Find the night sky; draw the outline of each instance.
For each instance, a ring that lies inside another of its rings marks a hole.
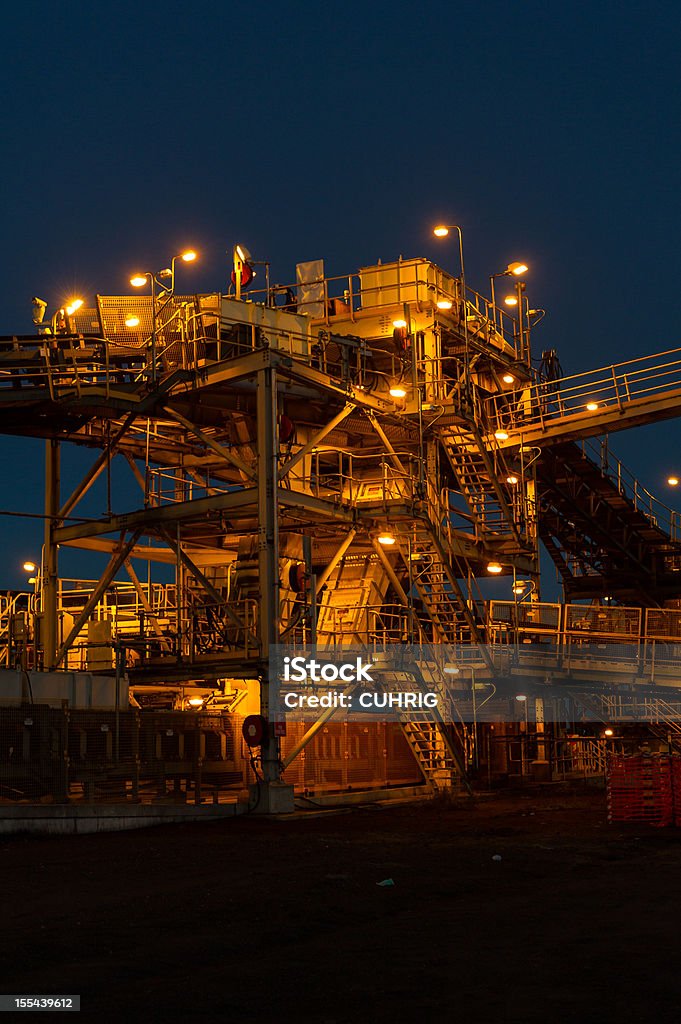
[[[160,268],[187,243],[200,251],[201,263],[178,270],[178,290],[226,290],[229,249],[239,240],[259,259],[271,260],[273,281],[291,282],[297,261],[324,258],[328,274],[348,273],[379,259],[425,255],[458,273],[454,244],[435,241],[430,228],[440,220],[463,226],[468,284],[485,292],[489,275],[518,258],[530,264],[527,286],[531,304],[549,312],[533,338],[535,350],[557,347],[564,370],[570,373],[681,345],[681,252],[679,247],[681,131],[678,73],[681,27],[676,3],[511,3],[344,4],[119,3],[27,2],[4,13],[0,65],[3,94],[3,273],[0,282],[0,334],[32,332],[30,299],[39,294],[54,308],[70,296],[126,292],[131,271]],[[663,498],[668,471],[681,469],[681,422],[617,434],[611,447]],[[42,443],[6,438],[0,442],[0,510],[42,511]],[[40,554],[41,523],[0,517],[7,554],[0,568],[0,586],[21,586],[23,557]],[[65,459],[65,489],[75,478],[79,459]],[[123,489],[113,500],[121,512],[131,495]],[[97,498],[83,509],[93,514],[102,510]]]

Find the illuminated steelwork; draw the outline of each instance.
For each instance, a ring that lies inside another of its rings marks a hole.
[[[282,771],[317,733],[298,735],[282,759],[281,739],[268,715],[270,649],[283,639],[315,645],[397,643],[467,644],[479,679],[491,681],[497,669],[490,647],[503,633],[476,589],[488,576],[514,574],[514,599],[503,636],[520,629],[517,615],[531,606],[540,616],[538,543],[541,535],[563,573],[567,591],[597,585],[619,599],[633,587],[634,561],[598,577],[606,541],[571,526],[570,493],[561,495],[562,468],[583,474],[572,426],[598,434],[602,397],[563,398],[562,383],[538,380],[529,358],[530,319],[515,321],[465,285],[461,231],[459,278],[422,258],[372,266],[346,278],[328,279],[311,265],[299,265],[296,286],[249,292],[248,302],[233,295],[174,295],[174,259],[164,303],[158,309],[156,290],[167,278],[146,272],[131,283],[151,288],[151,296],[98,296],[96,310],[78,310],[78,323],[96,326],[56,338],[53,351],[38,337],[0,340],[0,357],[9,375],[0,378],[0,430],[46,438],[45,543],[19,655],[32,668],[125,672],[141,701],[151,692],[191,684],[200,692],[182,693],[173,706],[197,715],[223,696],[228,711],[236,706],[225,694],[241,694],[241,707],[266,719],[260,762],[265,784],[279,784]],[[437,720],[422,725],[404,720],[403,734],[430,785],[448,786],[465,775],[467,740]],[[76,519],[78,504],[100,477],[109,479],[113,460],[127,467],[140,499],[124,514],[106,507],[99,518]],[[76,587],[60,577],[58,561],[72,547],[107,555],[109,562],[99,579]],[[100,451],[70,495],[61,494],[61,451],[68,442]],[[143,565],[166,569],[164,583],[139,577]],[[243,272],[250,255],[238,245],[232,251]],[[662,572],[653,581],[672,592],[671,576]],[[553,431],[551,445],[542,446],[546,420]],[[520,276],[527,267],[511,263],[505,273]],[[636,558],[646,563],[644,533]],[[584,570],[571,575],[575,552]],[[681,552],[672,539],[664,557]],[[623,395],[618,414],[627,421]]]

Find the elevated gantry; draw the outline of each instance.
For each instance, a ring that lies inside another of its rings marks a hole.
[[[329,280],[318,263],[299,265],[296,286],[235,295],[97,296],[96,308],[68,312],[55,334],[0,339],[0,432],[46,438],[45,546],[39,580],[34,662],[45,670],[78,664],[91,617],[123,569],[130,580],[126,598],[116,597],[111,640],[126,652],[132,681],[260,679],[263,715],[268,711],[267,674],[271,646],[285,640],[328,645],[389,642],[483,645],[489,636],[475,580],[494,572],[528,579],[538,600],[540,534],[561,566],[582,556],[585,576],[598,575],[600,562],[566,538],[575,525],[566,509],[581,498],[542,458],[543,433],[552,446],[600,431],[595,413],[600,401],[614,414],[610,397],[583,404],[581,387],[537,380],[530,360],[529,321],[520,292],[516,319],[426,259],[413,259],[363,268],[355,275]],[[97,521],[77,521],[78,503],[114,460],[126,462],[140,497],[126,513],[119,512],[120,493]],[[109,565],[86,596],[73,597],[59,581],[58,548],[73,547],[109,554]],[[89,471],[70,495],[60,493],[60,447],[67,442],[97,451]],[[134,564],[139,559],[172,567],[174,584],[143,587]],[[262,748],[265,779],[279,778],[279,744],[271,728]],[[625,422],[633,395],[614,374],[618,426]],[[661,408],[645,415],[669,415],[670,404],[657,396]],[[628,595],[637,583],[630,571],[622,586]],[[615,539],[626,548],[626,530]]]

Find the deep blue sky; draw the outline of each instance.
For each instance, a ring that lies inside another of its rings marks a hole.
[[[518,257],[529,263],[528,295],[549,313],[535,337],[536,348],[557,347],[566,373],[681,345],[681,252],[679,247],[681,139],[678,65],[681,24],[675,3],[452,3],[401,6],[383,3],[196,4],[27,2],[4,13],[0,55],[3,101],[3,273],[0,279],[0,334],[30,331],[30,297],[36,293],[56,305],[68,295],[123,292],[132,269],[159,267],[188,242],[201,252],[201,264],[181,271],[193,291],[225,288],[228,249],[239,239],[257,258],[272,260],[274,279],[293,280],[296,261],[324,257],[329,273],[345,273],[378,259],[426,255],[456,271],[456,255],[430,237],[435,220],[457,221],[464,229],[468,283],[484,291],[488,275]],[[613,446],[662,496],[667,470],[681,468],[681,425],[675,422],[614,437]],[[0,508],[39,510],[41,445],[6,439],[0,443]],[[13,554],[40,543],[40,527],[0,517],[9,557],[0,568],[0,586],[19,585]]]

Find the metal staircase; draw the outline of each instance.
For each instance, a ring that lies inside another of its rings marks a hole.
[[[538,464],[540,514],[539,521],[540,536],[561,576],[567,601],[608,596],[623,604],[650,606],[662,605],[666,600],[681,596],[681,538],[669,536],[676,533],[676,524],[668,515],[671,511],[654,500],[636,481],[627,479],[620,463],[599,465],[583,446],[570,442],[544,449]]]
[[[463,592],[444,534],[433,524],[425,520],[416,520],[411,525],[395,523],[398,548],[405,563],[410,569],[410,581],[420,604],[415,610],[423,639],[428,642],[456,645],[463,643],[484,644],[483,624]]]
[[[428,784],[435,790],[451,790],[459,779],[471,790],[458,758],[453,757],[451,740],[448,744],[444,725],[425,713],[411,712],[408,719],[401,721],[401,728]]]
[[[651,719],[649,723],[650,731],[658,738],[668,743],[671,751],[675,753],[681,753],[681,712],[662,699],[657,697],[646,701],[646,705],[650,710]]]
[[[465,519],[471,519],[477,540],[489,539],[492,534],[495,539],[510,538],[517,542],[521,541],[520,531],[502,484],[512,475],[497,444],[491,449],[486,447],[478,427],[472,424],[447,428],[441,435],[441,441],[461,495],[465,501],[466,509],[453,509]]]
[[[472,788],[467,775],[466,762],[465,734],[452,722],[446,722],[440,709],[411,710],[399,717],[401,729],[429,786],[436,791],[453,789],[458,783],[471,795]],[[412,663],[408,672],[393,672],[391,677],[393,682],[399,681],[401,690],[424,693],[436,691],[445,707],[449,705],[446,683],[432,665]]]

